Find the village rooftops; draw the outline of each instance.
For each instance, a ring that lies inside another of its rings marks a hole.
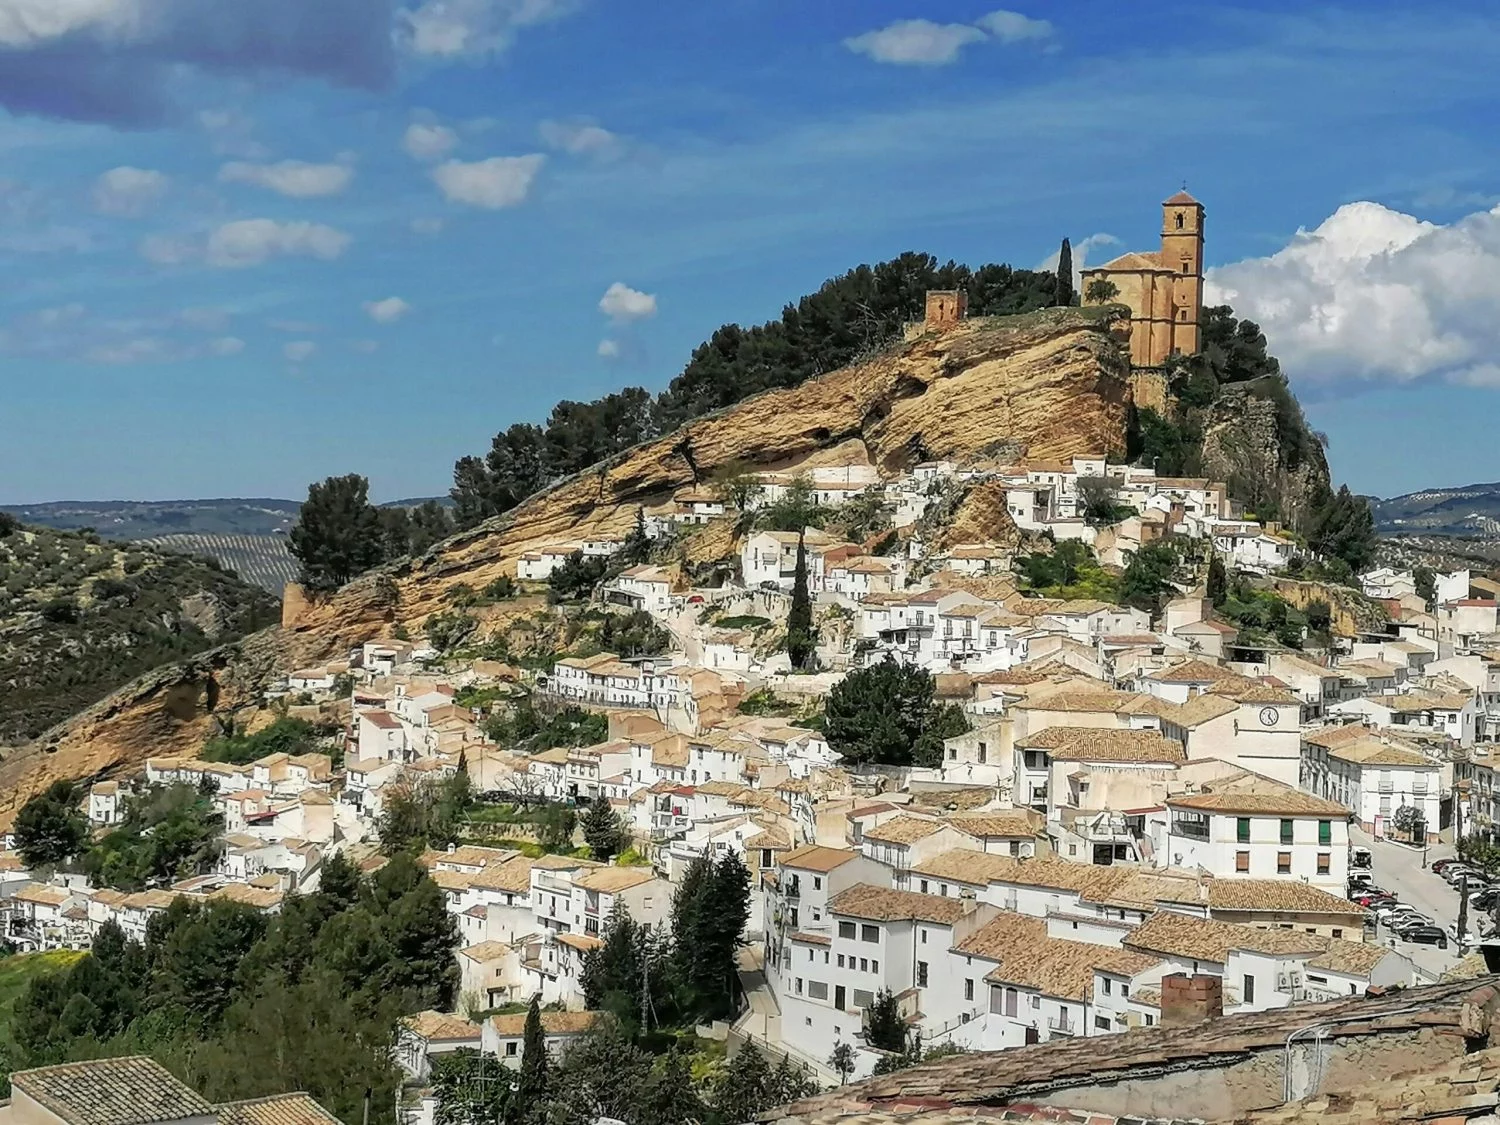
[[[1044,936],[1040,939],[1019,943],[1001,954],[999,966],[984,976],[986,981],[1034,989],[1047,996],[1076,1001],[1087,1001],[1092,997],[1095,970],[1129,978],[1161,964],[1162,958],[1139,952],[1093,943]]]
[[[1342,761],[1363,766],[1418,768],[1436,768],[1437,764],[1416,750],[1388,743],[1373,735],[1328,750],[1329,757]]]
[[[1064,690],[1033,696],[1015,704],[1015,710],[1028,710],[1062,712],[1119,714],[1139,701],[1141,697],[1134,693],[1114,691],[1101,688],[1097,690],[1081,690],[1069,687]]]
[[[855,851],[810,844],[798,848],[781,857],[779,863],[781,867],[823,873],[829,872],[859,857],[859,853]]]
[[[32,882],[23,885],[12,893],[11,897],[17,901],[41,905],[59,906],[69,899],[70,894],[66,889],[46,884]]]
[[[1220,877],[1208,881],[1208,902],[1211,910],[1243,912],[1336,914],[1362,916],[1365,912],[1362,907],[1340,896],[1296,880]]]
[[[1294,705],[1300,704],[1300,699],[1282,686],[1259,680],[1239,677],[1220,681],[1206,688],[1206,694],[1219,696],[1240,703]]]
[[[499,941],[485,941],[472,946],[465,947],[458,950],[458,955],[479,964],[492,962],[504,957],[511,952],[512,948],[509,944]]]
[[[862,839],[885,843],[908,845],[917,842],[942,830],[943,822],[906,815],[902,815],[874,827],[864,830]]]
[[[1327,749],[1332,749],[1359,741],[1372,736],[1377,736],[1376,728],[1360,723],[1346,724],[1313,729],[1305,729],[1302,734],[1302,741],[1307,744]]]
[[[1031,809],[998,809],[954,814],[946,818],[948,823],[959,830],[977,838],[1032,838],[1045,832],[1046,819],[1043,814]]]
[[[1158,911],[1127,934],[1123,943],[1127,948],[1146,953],[1180,957],[1223,964],[1231,950],[1288,955],[1325,952],[1330,938],[1288,930],[1263,928],[1194,917],[1170,911]]]
[[[390,730],[400,730],[402,725],[399,718],[388,711],[377,709],[358,711],[360,718],[381,729]]]
[[[1369,659],[1342,662],[1335,670],[1341,677],[1357,680],[1382,679],[1395,679],[1401,670],[1398,666],[1378,660]]]
[[[503,863],[486,867],[472,877],[470,884],[472,889],[497,891],[502,893],[525,894],[529,892],[532,861],[529,857],[522,855]]]
[[[833,897],[828,904],[829,914],[871,921],[920,921],[951,926],[971,911],[974,904],[960,899],[862,884],[857,884]]]
[[[1026,944],[1047,940],[1047,923],[1045,919],[1007,911],[999,914],[968,935],[954,947],[954,952],[998,962],[1005,955]]]
[[[1331,939],[1327,950],[1307,962],[1307,967],[1365,977],[1387,956],[1393,952],[1390,947],[1373,942],[1357,942],[1338,939]]]
[[[308,1093],[296,1092],[222,1104],[216,1107],[218,1125],[339,1125],[341,1120],[321,1107]]]
[[[653,880],[656,876],[650,867],[630,867],[602,866],[573,876],[573,886],[592,891],[613,894],[617,894]]]
[[[142,1055],[71,1063],[17,1072],[10,1079],[13,1087],[69,1125],[148,1125],[191,1118],[214,1118],[214,1107],[155,1061]]]
[[[1052,761],[1077,761],[1111,763],[1179,764],[1186,760],[1185,750],[1178,740],[1165,738],[1158,731],[1115,728],[1062,727],[1047,727],[1036,734],[1015,741],[1018,749],[1046,749]]]
[[[1097,901],[1134,874],[1131,868],[1077,863],[1054,857],[1013,857],[965,849],[953,849],[912,864],[911,872],[916,876],[976,886],[998,883],[1072,891],[1091,901]]]
[[[463,866],[476,866],[483,867],[507,862],[520,854],[517,850],[471,845],[461,845],[448,850],[430,849],[421,855],[419,862],[425,867],[431,868],[440,863],[448,863]]]
[[[1152,672],[1146,678],[1157,682],[1177,684],[1212,683],[1222,680],[1232,680],[1244,678],[1231,669],[1199,659],[1192,659]]]
[[[480,1038],[481,1026],[461,1017],[432,1010],[427,1010],[400,1019],[401,1025],[419,1037],[429,1042],[454,1042],[476,1040]]]
[[[1203,693],[1192,698],[1169,713],[1163,715],[1164,720],[1187,729],[1192,729],[1213,720],[1237,712],[1239,704],[1235,701],[1212,693]]]
[[[1264,785],[1254,788],[1237,788],[1217,789],[1208,786],[1198,793],[1169,796],[1164,803],[1170,808],[1182,808],[1211,813],[1258,815],[1318,816],[1326,818],[1344,820],[1349,817],[1349,810],[1338,803],[1313,796],[1267,780]]]

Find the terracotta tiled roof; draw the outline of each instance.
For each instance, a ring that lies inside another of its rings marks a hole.
[[[1361,916],[1366,912],[1359,905],[1339,896],[1296,880],[1220,877],[1209,881],[1209,901],[1210,910],[1339,914]]]
[[[511,951],[511,946],[503,942],[497,941],[486,941],[458,950],[458,955],[477,963],[489,962],[503,957]]]
[[[1147,953],[1169,955],[1220,963],[1225,961],[1230,950],[1238,949],[1267,953],[1319,953],[1325,950],[1330,939],[1281,929],[1266,929],[1199,918],[1169,911],[1158,911],[1125,936],[1125,947]]]
[[[827,847],[809,844],[796,849],[781,857],[779,861],[781,867],[808,870],[821,873],[826,873],[858,857],[859,853],[852,850]]]
[[[586,952],[599,948],[603,945],[602,939],[586,934],[558,933],[555,938],[558,943],[582,952]]]
[[[1016,741],[1016,747],[1024,749],[1047,749],[1052,760],[1065,761],[1180,764],[1186,760],[1184,748],[1178,740],[1166,738],[1156,731],[1115,728],[1049,727],[1035,735]]]
[[[597,1011],[542,1011],[540,1015],[545,1036],[580,1034],[589,1030],[606,1017],[605,1013]],[[503,1038],[519,1037],[523,1034],[526,1017],[526,1012],[517,1014],[492,1016],[489,1021],[496,1034]]]
[[[1163,717],[1175,725],[1190,729],[1226,715],[1231,714],[1238,710],[1238,704],[1234,701],[1215,694],[1204,693],[1194,697],[1176,708],[1175,712]]]
[[[828,909],[831,914],[873,921],[915,920],[947,925],[951,925],[965,915],[973,904],[958,899],[874,886],[867,884],[858,884],[840,893],[829,901]]]
[[[879,842],[907,845],[914,843],[938,832],[944,827],[943,822],[906,815],[902,815],[864,831],[862,838]]]
[[[1385,743],[1378,738],[1371,736],[1329,750],[1329,757],[1363,766],[1390,766],[1410,768],[1427,768],[1438,769],[1437,765],[1415,750]]]
[[[481,1036],[481,1026],[466,1019],[433,1010],[428,1010],[401,1018],[400,1024],[426,1041],[437,1041],[478,1040]]]
[[[1000,961],[1002,956],[1023,945],[1047,940],[1047,924],[1044,919],[1010,912],[1002,912],[970,934],[954,947],[956,952],[993,961]]]
[[[985,975],[986,981],[1036,989],[1045,995],[1078,1001],[1091,998],[1095,970],[1099,969],[1129,978],[1160,963],[1161,958],[1138,952],[1092,943],[1045,937],[1017,944],[1000,955],[1000,966]]]
[[[11,1075],[12,1086],[70,1125],[143,1125],[194,1117],[213,1117],[214,1109],[203,1097],[179,1081],[159,1063],[142,1055],[71,1063],[18,1072]]]
[[[985,811],[954,814],[945,819],[954,827],[975,837],[1029,838],[1042,833],[1045,828],[1045,815],[1030,809],[998,809]]]
[[[1133,876],[1129,868],[1078,863],[1052,857],[1017,858],[963,849],[954,849],[915,863],[911,869],[915,875],[980,886],[992,883],[1000,883],[1073,891],[1093,902]]]
[[[616,894],[651,881],[656,878],[654,871],[648,867],[623,867],[611,866],[597,868],[572,876],[574,886],[593,891],[612,894]]]
[[[501,864],[488,866],[471,878],[470,885],[473,889],[515,893],[525,893],[529,890],[532,859],[523,855]]]
[[[297,1092],[223,1104],[216,1107],[219,1125],[339,1125],[339,1119],[324,1109],[309,1094]]]
[[[1179,807],[1208,812],[1258,814],[1316,815],[1346,820],[1350,811],[1342,805],[1286,787],[1272,787],[1268,785],[1261,791],[1234,790],[1201,792],[1194,794],[1168,797],[1165,803],[1170,807]]]

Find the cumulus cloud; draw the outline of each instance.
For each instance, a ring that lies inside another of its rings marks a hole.
[[[234,337],[221,337],[210,341],[207,348],[214,356],[225,357],[239,354],[244,351],[246,344],[244,340]]]
[[[457,133],[452,129],[441,125],[414,123],[409,125],[403,137],[402,146],[405,152],[414,159],[423,161],[438,160],[446,156],[456,147],[458,140]]]
[[[448,200],[489,209],[500,209],[518,205],[525,201],[534,179],[547,159],[542,153],[515,157],[495,157],[475,162],[448,161],[432,170],[433,179]]]
[[[619,357],[622,351],[620,343],[613,339],[606,338],[600,341],[597,347],[597,355],[602,358],[607,359],[615,359]]]
[[[141,255],[147,260],[160,265],[177,265],[193,260],[199,253],[200,248],[187,239],[169,235],[153,234],[142,239],[139,248]]]
[[[266,188],[284,196],[295,198],[323,197],[342,193],[353,180],[354,168],[343,162],[318,164],[292,160],[287,160],[271,164],[255,164],[244,162],[229,162],[220,169],[220,182],[244,183]]]
[[[1448,225],[1437,225],[1369,201],[1346,204],[1313,230],[1299,230],[1286,247],[1267,257],[1249,259],[1207,271],[1207,302],[1231,304],[1238,316],[1259,322],[1273,350],[1294,378],[1320,380],[1352,378],[1403,383],[1431,377],[1478,385],[1500,385],[1500,206],[1473,214]]]
[[[302,340],[289,342],[283,345],[282,351],[285,358],[292,363],[301,363],[312,357],[318,350],[317,344],[313,341]]]
[[[405,49],[416,55],[437,58],[480,58],[501,53],[511,46],[519,30],[563,17],[577,7],[576,0],[425,0],[415,7],[401,12],[398,17],[398,36]]]
[[[656,296],[632,288],[621,282],[611,284],[599,302],[599,309],[617,323],[621,323],[648,318],[655,315],[657,308]]]
[[[955,62],[965,47],[990,40],[1007,43],[1050,38],[1054,32],[1052,24],[1045,20],[1032,19],[1014,11],[996,10],[981,17],[972,24],[958,23],[941,24],[925,19],[900,20],[878,29],[845,39],[844,46],[877,62],[901,65],[941,66]]]
[[[385,86],[394,75],[391,0],[260,0],[253,4],[205,3],[200,0],[0,0],[0,104],[15,112],[126,125],[156,124],[181,114],[174,97],[183,71],[234,77],[266,71],[322,78],[339,84],[371,88]]]
[[[412,220],[410,225],[413,232],[417,234],[429,236],[435,235],[441,232],[445,226],[444,220],[439,217],[419,217]]]
[[[1030,18],[1021,13],[1007,10],[996,10],[980,17],[975,23],[1000,42],[1011,43],[1029,40],[1049,39],[1055,32],[1054,26],[1047,20]]]
[[[395,296],[380,300],[365,302],[363,306],[364,310],[371,319],[378,323],[392,323],[402,318],[412,308],[407,301]]]
[[[146,213],[166,192],[169,178],[159,171],[128,166],[120,166],[103,173],[95,183],[93,194],[94,206],[99,213],[130,217],[137,217]]]
[[[115,343],[98,344],[87,349],[82,356],[88,362],[107,365],[119,365],[143,362],[160,361],[174,358],[172,348],[161,339],[142,337]]]
[[[340,257],[351,241],[347,234],[329,226],[308,222],[280,222],[269,219],[251,219],[225,223],[210,234],[205,247],[205,258],[209,265],[224,268],[237,268],[258,265],[274,257],[299,256],[330,260]]]
[[[623,145],[619,136],[594,123],[586,121],[562,121],[546,120],[539,125],[539,132],[542,140],[549,148],[575,155],[605,158],[617,155]]]

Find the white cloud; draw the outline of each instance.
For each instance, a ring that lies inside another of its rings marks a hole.
[[[445,227],[444,219],[437,217],[418,217],[411,221],[411,228],[414,233],[430,236],[440,233]]]
[[[621,282],[611,284],[599,302],[598,308],[617,323],[622,323],[654,316],[657,310],[656,296],[633,289]]]
[[[499,209],[518,205],[526,199],[532,184],[546,159],[541,153],[515,157],[494,157],[476,162],[448,161],[432,170],[433,179],[448,200],[490,209]]]
[[[87,349],[84,354],[85,360],[92,363],[116,365],[164,360],[172,358],[171,350],[159,339],[144,337],[116,343],[101,344]]]
[[[230,162],[222,167],[219,176],[220,182],[238,182],[263,187],[282,195],[294,198],[320,197],[340,194],[348,187],[354,176],[354,169],[344,162],[318,164],[292,160],[270,164],[255,164],[244,162]]]
[[[138,29],[142,16],[140,0],[0,0],[0,45],[9,48],[29,48],[79,32],[103,33],[112,36],[124,35]]]
[[[283,346],[282,351],[285,358],[292,363],[301,363],[312,357],[318,350],[316,342],[302,340],[289,342]]]
[[[239,354],[244,351],[246,344],[244,340],[234,337],[221,337],[210,341],[207,348],[214,356],[226,357]]]
[[[307,222],[280,222],[269,219],[251,219],[225,223],[210,234],[205,251],[207,264],[224,268],[236,268],[257,265],[277,256],[302,256],[328,260],[337,259],[352,241],[347,234],[329,226]]]
[[[402,142],[403,149],[412,158],[423,161],[438,160],[448,155],[457,146],[458,136],[454,130],[445,126],[431,124],[413,123],[406,129]]]
[[[1369,201],[1345,204],[1314,230],[1299,230],[1286,247],[1272,255],[1211,269],[1206,276],[1206,301],[1233,305],[1236,315],[1260,323],[1271,347],[1293,378],[1311,380],[1350,378],[1405,383],[1433,376],[1467,384],[1500,385],[1500,271],[1500,208],[1477,212],[1446,226],[1433,224]]]
[[[177,315],[177,319],[186,326],[205,331],[223,331],[228,325],[231,316],[225,309],[212,307],[192,307],[181,310]]]
[[[611,339],[602,339],[597,346],[597,355],[602,358],[609,359],[613,359],[618,358],[621,354],[621,346],[618,341]]]
[[[393,296],[382,300],[365,302],[363,306],[365,312],[377,323],[391,323],[403,317],[411,309],[409,303],[398,297]]]
[[[126,166],[120,166],[103,173],[94,184],[93,198],[95,207],[100,213],[131,217],[137,217],[145,213],[163,196],[168,186],[168,177],[159,171]]]
[[[520,29],[560,18],[576,8],[576,0],[424,0],[417,7],[398,13],[399,40],[412,54],[440,58],[478,58],[503,52],[511,45]]]
[[[585,121],[564,121],[546,120],[539,125],[539,132],[542,140],[548,147],[575,155],[582,155],[605,158],[618,154],[623,144],[619,136],[596,124]]]
[[[1054,26],[1046,19],[1034,19],[1017,12],[1005,10],[997,10],[980,17],[975,23],[1003,44],[1029,40],[1049,39],[1055,32]]]
[[[356,339],[350,343],[351,348],[357,352],[364,354],[372,354],[379,349],[379,345],[377,341],[369,339]]]
[[[985,40],[986,34],[974,26],[962,24],[939,24],[923,19],[896,21],[886,27],[846,39],[845,46],[857,53],[866,55],[875,61],[903,65],[945,65],[956,60],[962,47]]]

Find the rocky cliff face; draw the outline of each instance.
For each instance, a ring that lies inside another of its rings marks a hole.
[[[322,600],[288,599],[281,626],[181,665],[160,669],[10,755],[0,768],[0,824],[7,823],[27,797],[57,777],[84,778],[135,768],[149,756],[195,753],[214,728],[216,711],[249,705],[278,672],[337,656],[401,623],[417,634],[425,617],[446,607],[446,594],[460,581],[476,589],[515,569],[519,555],[542,544],[627,534],[641,506],[661,503],[680,487],[706,481],[732,462],[785,469],[862,446],[864,460],[891,475],[925,459],[969,460],[1017,450],[1032,458],[1061,459],[1084,453],[1124,453],[1129,409],[1128,366],[1114,339],[1119,313],[1106,309],[1051,309],[1019,317],[971,319],[943,332],[925,332],[891,351],[791,389],[767,392],[611,459],[540,494],[506,515],[442,542],[422,557],[383,567]],[[965,516],[989,534],[1014,535],[1007,517],[977,496]]]
[[[1293,399],[1290,407],[1271,397],[1263,397],[1242,386],[1231,385],[1224,387],[1205,420],[1202,450],[1203,474],[1209,478],[1229,482],[1231,493],[1259,511],[1274,504],[1282,523],[1299,528],[1318,496],[1327,492],[1330,477],[1326,459],[1318,438],[1307,427]]]

